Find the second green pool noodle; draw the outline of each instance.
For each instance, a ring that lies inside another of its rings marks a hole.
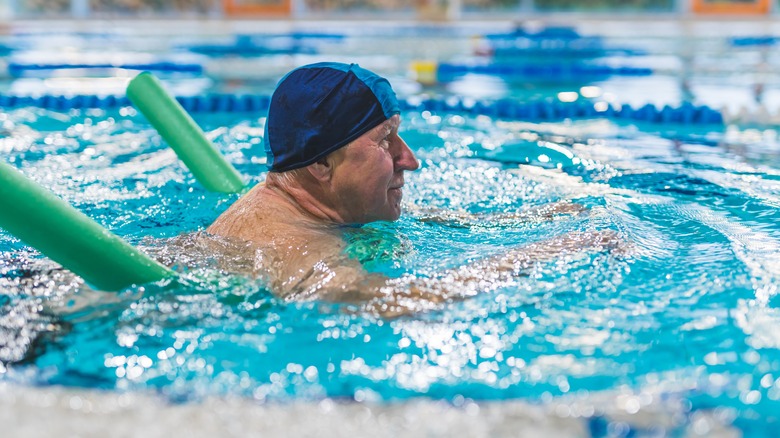
[[[130,100],[149,121],[204,187],[211,191],[226,193],[238,193],[245,188],[240,175],[205,136],[202,130],[176,100],[163,87],[159,80],[149,72],[143,72],[131,80],[127,88],[127,95]]]
[[[0,163],[0,227],[84,279],[88,283],[102,290],[115,291],[131,285],[151,282],[175,275],[172,271],[153,260],[70,205],[25,176],[8,164]]]

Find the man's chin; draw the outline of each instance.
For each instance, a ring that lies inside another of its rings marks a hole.
[[[378,218],[378,220],[391,222],[399,219],[401,214],[401,210],[400,206],[389,209],[379,220]]]

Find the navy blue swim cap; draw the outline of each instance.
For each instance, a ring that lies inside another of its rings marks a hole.
[[[395,94],[387,80],[355,64],[329,63],[318,63],[297,68],[282,78],[272,96],[265,128],[264,142],[269,170],[281,172],[306,166],[349,143],[396,114],[401,113]]]

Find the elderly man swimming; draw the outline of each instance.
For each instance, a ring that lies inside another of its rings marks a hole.
[[[321,63],[301,67],[291,72],[281,80],[271,99],[264,140],[269,170],[265,183],[257,185],[222,214],[207,230],[209,234],[252,242],[257,245],[259,270],[267,276],[271,289],[287,300],[316,299],[367,303],[369,308],[385,316],[420,309],[449,298],[467,296],[509,279],[538,259],[547,259],[571,248],[611,246],[612,235],[600,233],[565,237],[512,250],[501,256],[490,258],[463,268],[446,271],[436,280],[408,276],[394,279],[366,272],[359,262],[344,255],[345,243],[342,233],[346,226],[364,224],[375,221],[394,221],[400,217],[405,172],[420,168],[415,155],[399,135],[400,109],[394,93],[387,80],[354,64]]]

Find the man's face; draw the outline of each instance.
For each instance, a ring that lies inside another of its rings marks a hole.
[[[414,171],[420,167],[415,156],[398,134],[400,118],[397,114],[393,117],[372,129],[348,145],[334,153],[334,164],[332,184],[342,218],[346,223],[359,224],[382,220],[392,221],[398,219],[401,212],[402,188],[404,184],[404,170]]]

